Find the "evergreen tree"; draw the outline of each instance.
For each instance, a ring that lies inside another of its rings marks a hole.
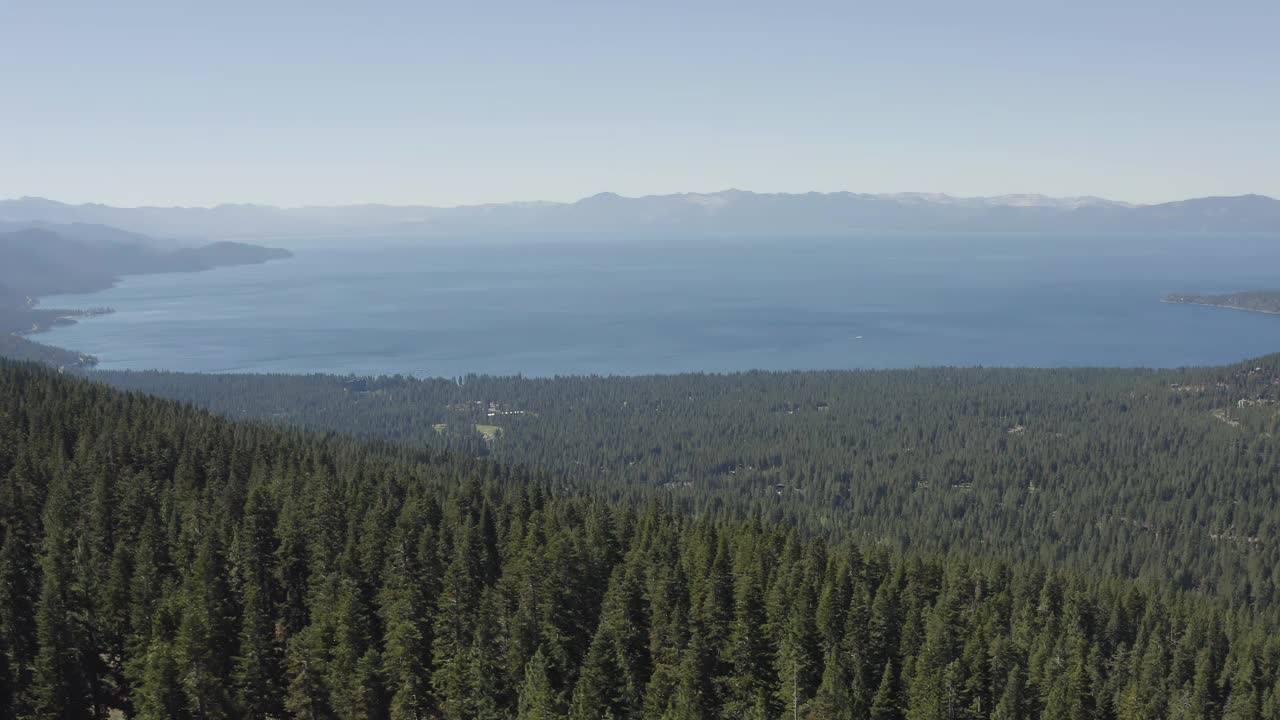
[[[249,493],[246,501],[240,539],[241,587],[241,620],[239,638],[239,651],[235,659],[233,675],[237,689],[237,702],[240,713],[245,717],[260,720],[281,715],[283,711],[283,652],[278,638],[276,597],[277,589],[273,573],[276,544],[275,531],[275,517],[269,493],[261,486],[256,486]]]
[[[744,717],[771,717],[778,707],[774,698],[774,686],[773,653],[763,629],[767,623],[758,565],[753,565],[738,583],[735,604],[735,619],[731,630],[726,661],[730,674],[719,681],[724,687],[726,715]]]
[[[288,649],[286,670],[288,681],[285,698],[285,709],[293,716],[302,720],[329,720],[334,717],[328,701],[329,695],[326,667],[327,650],[324,643],[323,630],[319,625],[310,625],[291,638]]]
[[[778,697],[781,705],[787,708],[793,716],[798,715],[801,708],[806,705],[815,693],[822,672],[821,653],[821,641],[814,619],[814,606],[812,589],[806,583],[801,585],[787,614],[786,624],[780,639],[776,668],[778,679]]]
[[[902,719],[901,708],[898,696],[896,679],[892,665],[886,665],[877,690],[871,705],[870,716],[872,720],[898,720]]]
[[[183,593],[180,622],[174,642],[174,653],[189,709],[198,718],[213,720],[237,716],[227,682],[235,652],[234,640],[237,636],[233,622],[234,612],[222,549],[215,533],[209,532],[202,543]]]
[[[476,699],[471,691],[474,680],[470,652],[475,634],[475,622],[482,596],[482,546],[474,525],[466,519],[455,538],[453,558],[445,573],[436,613],[433,648],[434,668],[432,684],[442,717],[451,720],[471,717],[475,712]]]
[[[194,717],[188,709],[187,699],[182,686],[179,665],[169,644],[163,640],[157,639],[152,642],[145,658],[145,669],[135,699],[138,720],[181,720]]]
[[[1022,720],[1028,717],[1028,700],[1025,695],[1022,670],[1016,664],[1011,670],[1006,681],[999,701],[992,714],[992,720]]]
[[[275,628],[269,598],[256,579],[246,579],[243,597],[244,606],[240,636],[240,649],[235,661],[234,677],[238,690],[238,704],[244,717],[263,720],[281,715],[283,690],[280,685],[282,662],[280,650],[275,638]]]
[[[44,539],[40,565],[42,577],[35,619],[39,649],[34,664],[34,677],[29,690],[36,717],[49,719],[90,717],[96,715],[95,686],[100,662],[89,645],[89,606],[81,580],[83,576],[75,561],[77,523],[72,505],[70,479],[65,471],[56,474],[50,486],[44,512]]]
[[[519,692],[518,715],[519,720],[553,720],[562,716],[560,699],[552,687],[548,672],[548,663],[542,651],[539,647],[525,666],[524,681]]]
[[[699,631],[695,629],[692,633],[678,670],[674,691],[662,716],[666,720],[698,720],[712,716],[716,698],[714,683],[715,661],[711,649],[703,639]]]

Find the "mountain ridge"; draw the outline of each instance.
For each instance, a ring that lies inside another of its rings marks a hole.
[[[130,232],[186,239],[261,238],[279,236],[386,234],[452,237],[531,235],[680,235],[841,234],[866,231],[886,232],[1175,233],[1280,233],[1280,200],[1263,195],[1213,196],[1150,204],[1134,204],[1093,196],[1057,197],[1035,194],[966,197],[937,193],[758,193],[737,188],[708,193],[691,192],[630,197],[604,191],[572,202],[526,201],[454,206],[365,204],[283,207],[251,203],[223,204],[207,207],[162,206],[118,207],[94,203],[74,205],[34,196],[0,201],[0,223],[73,223],[107,225]]]

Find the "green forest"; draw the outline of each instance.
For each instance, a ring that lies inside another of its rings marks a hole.
[[[1280,355],[1228,367],[1180,370],[1074,369],[950,369],[714,374],[597,378],[472,377],[430,380],[320,376],[94,373],[111,384],[188,401],[236,419],[252,419],[423,448],[437,448],[543,469],[566,489],[589,490],[613,501],[658,502],[669,510],[722,520],[758,515],[835,540],[849,539],[905,550],[957,553],[1092,573],[1213,596],[1233,605],[1274,609],[1280,601],[1280,421]]]
[[[29,364],[1,363],[0,391],[0,715],[27,718],[874,718],[878,720],[977,718],[1271,718],[1280,716],[1280,640],[1269,585],[1241,595],[1270,565],[1267,527],[1257,542],[1204,543],[1199,571],[1246,568],[1243,581],[1181,588],[1114,566],[1121,535],[1081,535],[1068,564],[1036,552],[982,551],[981,535],[950,538],[949,502],[917,502],[887,486],[918,475],[917,484],[963,471],[966,446],[981,446],[993,464],[968,467],[974,488],[994,475],[1015,443],[1050,431],[1034,425],[1049,408],[1077,407],[1052,432],[1105,431],[1112,411],[1148,418],[1094,459],[1098,475],[1135,471],[1131,459],[1146,452],[1151,487],[1113,488],[1118,495],[1166,492],[1158,480],[1168,462],[1199,484],[1184,512],[1213,529],[1232,512],[1270,518],[1274,467],[1248,470],[1269,457],[1251,425],[1270,414],[1217,420],[1199,390],[1172,393],[1160,373],[1067,373],[935,371],[938,394],[925,412],[930,391],[916,374],[794,374],[564,381],[563,412],[534,415],[562,381],[480,379],[422,384],[305,378],[282,382],[270,401],[309,417],[310,430],[229,421],[189,405],[119,390]],[[481,402],[483,417],[503,430],[490,438],[450,429],[482,412],[448,397],[434,449],[391,430],[415,415],[393,401],[396,386],[466,398],[482,389],[528,393]],[[859,468],[849,495],[829,473],[841,456],[796,459],[812,429],[787,434],[783,417],[841,417],[813,447],[847,444],[872,462]],[[511,417],[562,418],[544,432],[595,426],[597,431],[546,449],[546,472],[504,457],[531,453]],[[389,412],[347,413],[362,438],[314,430],[336,418],[306,389],[336,382],[342,404],[387,400]],[[723,421],[739,428],[713,453],[708,441],[721,427],[696,428],[714,403],[733,404],[735,384],[772,414],[747,411]],[[624,422],[595,408],[647,398],[654,408],[684,395],[684,403],[657,418]],[[879,418],[881,433],[864,438],[875,388],[891,388],[903,415]],[[884,437],[942,455],[934,461],[889,464]],[[1243,367],[1215,371],[1264,396],[1269,371]],[[1033,524],[1035,509],[986,519],[989,538],[1002,538],[1016,517]],[[905,502],[891,522],[861,516],[878,493],[882,502]],[[1141,380],[1126,412],[1101,391]],[[738,463],[695,480],[695,468],[732,454]],[[1182,546],[1155,542],[1134,551],[1172,559]],[[1006,405],[1031,387],[1064,387],[1063,391]],[[632,442],[613,445],[605,439],[629,428],[649,428]],[[1218,445],[1238,453],[1227,471],[1205,475],[1222,457]],[[748,467],[766,477],[737,484],[721,476]],[[988,397],[967,383],[1008,384],[1009,393]],[[444,445],[492,444],[486,458]],[[635,463],[633,474],[608,472],[612,457]],[[1098,445],[1071,440],[1072,453],[1100,452]],[[209,377],[210,386],[268,381]],[[654,461],[627,455],[653,442]],[[977,526],[989,508],[979,503],[967,508]],[[1020,463],[1055,446],[1041,439]],[[1137,538],[1158,532],[1119,522]],[[899,541],[914,532],[932,539],[918,544]],[[1244,504],[1224,499],[1250,491]]]
[[[1280,720],[1280,2],[870,2],[0,2],[0,232],[0,720]]]

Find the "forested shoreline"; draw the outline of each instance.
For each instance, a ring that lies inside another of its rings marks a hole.
[[[1176,304],[1186,304],[1217,307],[1270,314],[1280,314],[1280,291],[1269,290],[1265,291],[1254,291],[1215,295],[1206,295],[1185,293],[1166,295],[1165,302]]]
[[[321,718],[779,717],[900,719],[951,718],[1268,718],[1280,711],[1280,644],[1274,613],[1119,579],[828,538],[759,513],[736,518],[664,510],[659,501],[636,502],[482,459],[229,422],[181,405],[6,362],[0,366],[0,700],[14,717],[105,717],[114,709],[142,718],[282,717]]]
[[[41,362],[67,369],[86,369],[98,362],[92,355],[36,342],[24,337],[79,318],[110,313],[112,308],[66,309],[39,307],[39,297],[56,294],[96,292],[112,287],[122,276],[172,272],[196,272],[219,267],[260,263],[292,256],[289,251],[235,242],[218,242],[197,246],[186,246],[99,225],[0,222],[0,233],[0,256],[6,261],[0,267],[0,357]]]

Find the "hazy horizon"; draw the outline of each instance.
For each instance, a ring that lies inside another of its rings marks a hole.
[[[152,203],[133,205],[121,205],[98,201],[69,201],[62,198],[28,194],[0,198],[0,202],[44,201],[69,206],[99,206],[130,210],[154,208],[171,209],[212,209],[220,207],[271,207],[286,210],[299,210],[372,206],[403,208],[459,209],[495,205],[569,205],[600,196],[615,196],[630,200],[676,197],[708,197],[736,193],[759,195],[799,196],[812,194],[829,195],[849,195],[887,198],[935,200],[1008,202],[1042,200],[1047,201],[1097,201],[1137,207],[1181,202],[1189,200],[1256,196],[1275,200],[1279,197],[1257,192],[1245,192],[1229,195],[1175,197],[1147,202],[1139,202],[1096,194],[1056,195],[1031,191],[1005,193],[994,195],[961,195],[943,192],[919,191],[832,190],[760,191],[748,188],[727,187],[719,190],[676,190],[638,195],[629,195],[605,189],[587,195],[561,200],[542,198],[512,198],[473,203],[446,204],[427,201],[402,203],[373,201],[291,205],[262,202],[249,199],[208,204],[193,204],[171,205]]]
[[[1253,1],[1177,8],[1144,3],[1047,8],[1012,4],[899,8],[810,3],[802,7],[742,4],[665,5],[565,4],[452,7],[392,2],[364,12],[304,5],[228,3],[194,9],[155,3],[23,5],[8,9],[0,40],[15,60],[0,67],[0,81],[15,110],[0,118],[0,197],[34,196],[121,206],[209,206],[246,201],[294,208],[369,203],[447,207],[526,200],[567,202],[605,190],[641,197],[683,189],[741,187],[760,192],[830,192],[864,187],[883,192],[936,192],[969,197],[1033,192],[1061,198],[1090,195],[1143,204],[1198,197],[1280,193],[1271,159],[1279,154],[1280,99],[1270,70],[1280,64],[1280,49],[1269,35],[1280,22],[1278,6]]]

